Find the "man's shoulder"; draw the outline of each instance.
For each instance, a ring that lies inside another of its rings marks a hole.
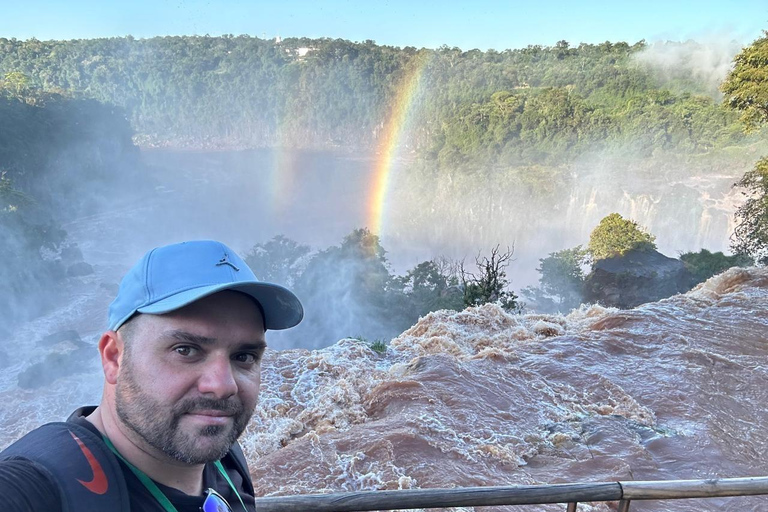
[[[95,448],[102,451],[107,449],[97,428],[86,419],[83,412],[93,408],[83,407],[78,409],[70,415],[66,422],[53,422],[45,424],[29,432],[0,452],[0,460],[12,457],[46,461],[56,460],[72,453],[82,453]]]
[[[0,493],[3,497],[3,510],[10,510],[22,512],[43,510],[53,512],[61,510],[61,496],[58,486],[52,479],[47,469],[33,461],[22,458],[10,458],[0,462]]]
[[[48,423],[28,433],[0,453],[0,460],[24,460],[31,461],[45,469],[49,477],[57,486],[60,493],[68,502],[77,504],[88,503],[87,510],[128,510],[128,494],[121,468],[116,458],[108,449],[97,429],[81,415],[76,416],[78,410],[65,422]]]

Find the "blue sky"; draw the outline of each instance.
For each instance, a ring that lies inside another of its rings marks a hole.
[[[261,37],[294,36],[345,38],[358,42],[369,38],[380,44],[434,48],[444,44],[465,49],[518,48],[533,44],[552,45],[562,38],[575,45],[580,42],[625,41],[632,43],[639,41],[702,39],[715,35],[747,43],[760,36],[768,26],[768,0],[630,1],[572,1],[550,0],[507,1],[331,0],[326,1],[256,0],[134,0],[123,2],[100,0],[37,1],[0,0],[0,37],[62,39],[131,35],[138,37],[190,34],[248,34]]]

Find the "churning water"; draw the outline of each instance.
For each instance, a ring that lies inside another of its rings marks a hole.
[[[768,444],[768,339],[768,269],[732,269],[685,294],[625,312],[592,306],[564,316],[508,315],[495,305],[430,314],[393,341],[385,354],[378,354],[362,343],[346,339],[322,350],[267,351],[260,405],[242,440],[259,495],[281,495],[307,492],[624,480],[677,479],[768,475],[765,448]],[[79,353],[70,339],[41,347],[39,332],[61,327],[48,318],[39,319],[16,334],[17,354],[2,373],[2,446],[41,422],[64,418],[75,406],[98,401],[101,379],[93,339],[83,339],[91,353],[78,356],[77,372],[54,380],[42,370],[39,386],[19,388],[19,377],[45,357]],[[633,510],[766,510],[766,497],[632,503]],[[107,306],[103,293],[76,294],[64,312],[81,323],[68,326],[82,329],[98,321],[91,312]],[[531,510],[562,510],[562,506],[539,506]],[[611,510],[605,505],[596,505],[593,510]]]
[[[768,474],[764,451],[768,443],[768,340],[768,269],[732,269],[686,294],[624,312],[592,306],[564,316],[508,315],[493,304],[458,312],[432,313],[393,341],[384,355],[347,339],[320,350],[268,351],[264,364],[261,403],[242,440],[260,495],[331,491],[597,481],[732,477]],[[151,195],[125,198],[103,213],[73,221],[65,226],[95,270],[94,274],[69,281],[58,309],[20,326],[0,347],[0,448],[42,422],[64,419],[76,406],[98,403],[102,381],[96,348],[118,280],[132,262],[152,246],[190,238],[217,237],[241,251],[280,232],[320,248],[336,243],[365,218],[359,196],[368,187],[365,161],[340,158],[330,171],[314,156],[293,163],[312,174],[298,174],[289,197],[279,204],[242,159],[259,159],[246,152],[238,156],[218,154],[155,156],[156,184]],[[632,510],[768,510],[766,497],[633,503]],[[562,506],[540,506],[530,510],[562,510]],[[727,226],[711,235],[725,240]],[[706,196],[727,198],[728,190]],[[713,212],[728,210],[720,201]],[[697,224],[686,230],[703,232]]]
[[[686,294],[626,311],[586,308],[565,316],[510,316],[494,305],[429,315],[393,341],[383,356],[350,339],[321,350],[270,352],[265,365],[261,406],[243,441],[259,492],[266,495],[334,491],[622,480],[686,479],[767,475],[768,414],[764,405],[768,399],[768,269],[732,269]],[[632,510],[768,510],[768,497],[633,503]],[[562,505],[530,509],[562,510]],[[605,504],[594,509],[609,510]]]

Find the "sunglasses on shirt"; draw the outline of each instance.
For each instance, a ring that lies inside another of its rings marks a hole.
[[[232,509],[224,498],[217,492],[214,489],[210,488],[206,492],[206,498],[200,510],[203,512],[232,512]]]

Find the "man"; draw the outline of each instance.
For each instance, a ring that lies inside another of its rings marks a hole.
[[[35,430],[0,453],[0,492],[3,510],[24,511],[86,510],[203,512],[254,510],[254,491],[242,452],[236,442],[253,414],[260,385],[260,361],[266,347],[265,330],[295,327],[303,317],[302,304],[292,292],[273,284],[260,282],[238,255],[218,241],[194,241],[157,248],[146,254],[125,276],[109,309],[109,325],[98,344],[105,381],[100,405],[76,410],[65,423],[49,424]]]

